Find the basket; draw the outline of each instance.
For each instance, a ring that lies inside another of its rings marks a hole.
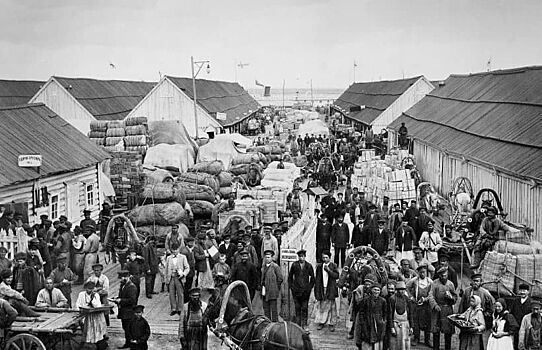
[[[450,315],[447,317],[450,322],[461,330],[473,329],[473,328],[477,327],[476,325],[469,322],[459,317],[459,315],[455,314],[454,315]]]

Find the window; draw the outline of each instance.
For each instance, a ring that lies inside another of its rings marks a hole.
[[[94,204],[94,186],[93,184],[90,184],[86,185],[86,201],[87,207],[93,206]]]
[[[53,220],[57,219],[59,215],[58,216],[59,196],[57,195],[55,195],[51,197],[51,209],[50,207],[51,212],[50,215],[52,220]]]

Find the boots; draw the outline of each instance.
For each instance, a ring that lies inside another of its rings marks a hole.
[[[162,282],[161,285],[161,292],[164,293],[165,291],[165,282]]]
[[[433,350],[439,350],[440,346],[440,333],[438,332],[434,332],[433,335]]]

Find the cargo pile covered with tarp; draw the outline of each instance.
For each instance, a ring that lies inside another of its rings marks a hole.
[[[329,128],[326,123],[319,119],[314,120],[310,120],[300,125],[297,131],[297,135],[303,137],[307,134],[310,135],[322,135],[329,136],[330,133]]]

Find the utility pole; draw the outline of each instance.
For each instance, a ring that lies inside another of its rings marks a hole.
[[[196,141],[198,139],[199,135],[199,130],[197,112],[197,101],[196,82],[196,78],[202,68],[206,63],[207,65],[207,73],[211,72],[210,71],[210,65],[208,60],[200,61],[194,61],[194,59],[192,55],[191,58],[192,80],[193,93],[194,111],[195,134]],[[195,65],[199,66],[198,67],[197,73],[194,69],[194,64]]]

